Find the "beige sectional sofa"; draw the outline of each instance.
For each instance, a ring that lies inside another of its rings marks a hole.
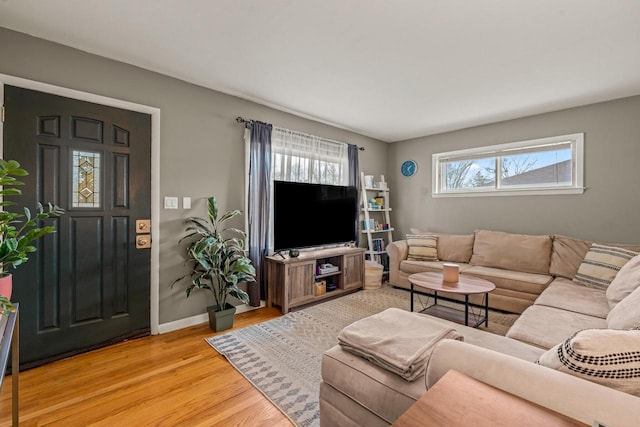
[[[561,236],[531,236],[502,233],[482,230],[470,236],[438,235],[438,261],[408,261],[406,242],[398,241],[389,246],[390,266],[390,284],[401,287],[408,287],[407,275],[422,271],[440,271],[443,261],[453,261],[462,264],[461,273],[477,275],[495,283],[496,289],[489,301],[492,307],[522,314],[504,337],[432,317],[436,321],[455,328],[465,338],[463,343],[444,340],[436,345],[429,360],[424,381],[409,382],[336,346],[324,354],[322,364],[322,381],[320,389],[320,420],[322,426],[385,426],[391,424],[449,369],[455,369],[489,384],[591,425],[596,420],[609,426],[635,426],[640,418],[640,398],[563,372],[532,363],[542,357],[547,358],[557,353],[555,346],[567,341],[579,331],[594,328],[606,331],[610,328],[625,329],[640,326],[640,287],[627,289],[619,296],[621,306],[628,297],[629,305],[611,308],[612,295],[607,295],[608,290],[583,286],[572,281],[590,250],[592,242]],[[633,281],[635,287],[640,284],[640,262],[636,261],[637,269]],[[639,252],[640,246],[614,245]],[[545,256],[548,267],[543,271],[541,261]],[[526,271],[518,271],[520,259]],[[542,251],[542,255],[531,252],[532,248]],[[628,316],[630,320],[620,321],[620,316]],[[640,369],[639,359],[635,369]]]
[[[534,302],[553,280],[559,278],[572,280],[593,242],[559,235],[544,235],[536,236],[485,230],[479,230],[469,235],[458,235],[443,233],[433,233],[412,229],[412,233],[438,235],[437,246],[438,261],[417,261],[408,259],[409,248],[406,240],[395,241],[388,245],[387,250],[389,257],[389,283],[394,286],[408,289],[410,285],[408,279],[411,274],[422,272],[440,272],[444,262],[453,262],[459,264],[461,274],[479,277],[490,281],[496,285],[496,289],[490,294],[489,301],[490,308],[516,313],[521,313]],[[640,251],[640,245],[610,244],[634,251]],[[471,295],[470,302],[481,305],[482,295]],[[456,300],[463,297],[451,294],[446,296]]]
[[[432,318],[445,325],[452,326],[464,337],[464,342],[453,340],[443,340],[435,346],[427,364],[425,378],[410,382],[351,353],[344,351],[338,344],[323,355],[321,371],[322,379],[320,386],[320,427],[389,426],[449,370],[453,369],[515,395],[590,425],[596,420],[607,426],[634,427],[640,418],[640,398],[602,385],[533,363],[545,353],[544,349],[524,343],[514,339],[493,334],[440,319]]]

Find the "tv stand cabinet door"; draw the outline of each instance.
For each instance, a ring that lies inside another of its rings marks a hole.
[[[314,298],[314,293],[315,271],[316,264],[315,260],[308,260],[295,263],[288,264],[287,269],[287,273],[285,277],[285,290],[288,290],[288,296],[285,292],[285,298],[288,298],[288,306],[293,307],[304,303]]]
[[[344,255],[344,289],[353,289],[363,286],[364,270],[364,256],[362,251],[355,254]]]

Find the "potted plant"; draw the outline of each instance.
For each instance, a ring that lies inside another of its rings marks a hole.
[[[206,219],[195,217],[188,218],[187,234],[178,242],[194,237],[198,238],[187,245],[188,263],[192,264],[190,271],[173,282],[172,286],[181,281],[188,278],[186,293],[188,298],[194,290],[205,289],[213,292],[215,304],[208,307],[210,328],[217,332],[232,327],[236,307],[226,302],[229,295],[245,303],[249,302],[248,294],[238,287],[238,283],[255,281],[255,270],[244,248],[245,233],[241,230],[234,228],[225,228],[225,223],[240,214],[239,210],[228,211],[218,218],[218,209],[215,197],[210,197],[207,202],[208,208],[208,215]]]
[[[4,210],[4,207],[16,204],[5,197],[21,195],[22,193],[18,186],[25,185],[15,177],[27,176],[28,172],[21,168],[17,161],[0,159],[0,193],[2,210],[0,210],[0,311],[5,315],[14,308],[10,301],[12,290],[12,276],[9,269],[16,268],[28,261],[28,254],[34,252],[38,249],[30,243],[45,235],[55,231],[54,226],[39,226],[39,221],[54,216],[58,216],[64,213],[63,209],[49,203],[47,210],[38,202],[37,211],[34,217],[28,208],[24,208],[24,214]]]

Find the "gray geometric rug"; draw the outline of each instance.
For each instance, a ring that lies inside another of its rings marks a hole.
[[[337,335],[342,328],[358,320],[392,307],[409,310],[409,291],[386,287],[375,290],[361,291],[294,312],[272,320],[207,339],[208,343],[221,354],[297,426],[319,426],[319,393],[321,357],[325,351],[337,344]],[[489,324],[512,323],[517,316],[491,312]]]

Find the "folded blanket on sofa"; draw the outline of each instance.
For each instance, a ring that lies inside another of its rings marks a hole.
[[[431,320],[427,316],[394,308],[390,308],[382,312],[357,321],[343,329],[338,336],[339,343],[343,349],[366,359],[371,362],[400,376],[408,381],[413,381],[424,373],[427,361],[435,344],[444,338],[461,340],[464,338],[452,328]]]

